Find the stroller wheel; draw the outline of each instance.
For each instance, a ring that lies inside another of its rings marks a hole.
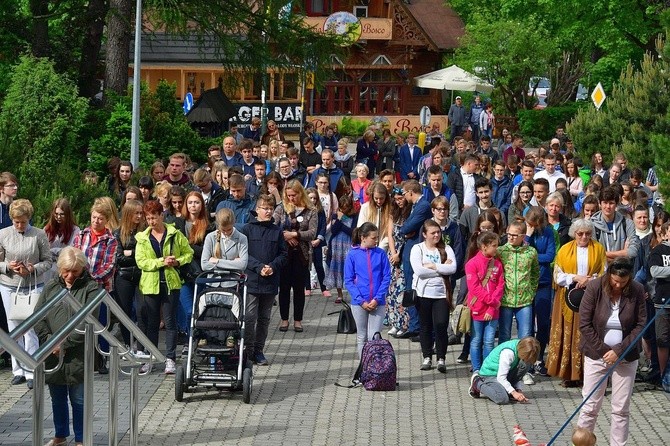
[[[246,404],[250,403],[252,389],[253,373],[251,368],[245,368],[243,371],[243,377],[242,381],[243,389],[243,400]]]
[[[178,366],[176,370],[175,377],[175,400],[178,402],[183,402],[183,397],[184,391],[186,387],[185,380],[185,370],[183,366]]]

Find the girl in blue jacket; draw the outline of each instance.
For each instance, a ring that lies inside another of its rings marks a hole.
[[[381,331],[384,317],[386,302],[385,298],[389,288],[391,275],[391,267],[387,255],[377,244],[379,235],[377,227],[373,224],[368,222],[353,231],[352,241],[353,245],[346,258],[344,274],[345,285],[351,296],[351,306],[357,329],[357,352],[360,359],[364,343],[373,337],[375,333]]]
[[[540,344],[540,350],[538,362],[535,366],[535,371],[546,377],[546,370],[543,357],[545,352],[546,346],[549,341],[551,311],[552,307],[552,275],[553,263],[556,253],[556,241],[554,229],[548,223],[544,209],[538,206],[533,206],[525,216],[527,227],[527,233],[525,239],[526,243],[537,250],[540,269],[540,274],[538,287],[534,301],[534,312],[537,330],[535,336]],[[528,380],[525,384],[531,384]]]

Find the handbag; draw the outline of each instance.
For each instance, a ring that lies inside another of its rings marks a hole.
[[[452,323],[451,324],[452,331],[456,334],[465,334],[470,332],[471,326],[471,313],[469,308],[466,305],[460,304],[455,307],[451,319]]]
[[[42,292],[37,290],[37,274],[35,270],[33,270],[35,280],[34,287],[31,287],[29,277],[29,282],[27,290],[20,288],[23,283],[23,279],[22,277],[15,292],[10,293],[11,308],[9,310],[8,319],[16,321],[23,321],[33,314],[36,304]]]
[[[341,310],[327,314],[331,315],[339,313],[337,328],[337,333],[344,334],[352,334],[357,332],[355,321],[351,308],[349,304],[343,301],[342,303],[343,307]]]
[[[401,304],[404,308],[407,308],[415,305],[416,304],[417,296],[416,290],[407,290],[403,292],[403,296]]]

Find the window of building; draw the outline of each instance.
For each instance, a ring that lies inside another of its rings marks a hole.
[[[384,55],[380,55],[376,57],[372,63],[372,65],[392,65],[389,59]]]
[[[430,89],[414,86],[412,88],[412,95],[415,96],[429,96],[430,94]]]

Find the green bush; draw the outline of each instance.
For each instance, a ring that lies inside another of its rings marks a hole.
[[[82,181],[82,169],[78,166],[73,166],[65,164],[54,170],[48,177],[42,178],[29,177],[19,178],[20,183],[19,196],[30,200],[35,210],[32,223],[36,227],[42,227],[46,224],[53,201],[63,197],[68,198],[75,214],[75,220],[81,228],[90,225],[90,208],[95,198],[108,195],[103,176],[97,185],[92,185]]]
[[[554,135],[557,127],[566,125],[577,113],[582,108],[589,104],[586,102],[575,102],[568,105],[553,107],[547,107],[543,109],[523,110],[519,110],[517,114],[520,132],[526,137],[531,137],[538,138],[542,141],[547,141]]]
[[[341,135],[349,138],[351,142],[355,143],[358,138],[362,136],[367,129],[370,124],[368,121],[363,121],[354,119],[350,117],[344,117],[338,129]]]
[[[3,143],[0,152],[6,170],[11,170],[20,177],[48,178],[55,168],[65,162],[78,164],[82,159],[82,147],[80,133],[85,124],[88,110],[87,100],[78,96],[76,85],[64,75],[56,73],[53,62],[45,58],[23,56],[18,64],[12,70],[11,82],[0,113],[0,139]]]

